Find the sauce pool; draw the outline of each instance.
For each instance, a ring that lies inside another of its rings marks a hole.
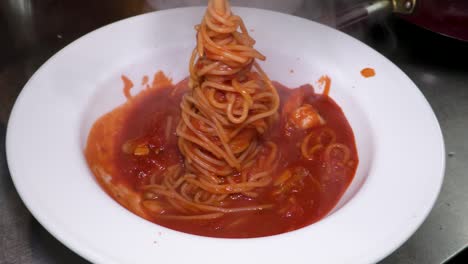
[[[140,205],[143,186],[150,184],[152,175],[158,174],[177,163],[183,164],[183,159],[177,145],[176,127],[180,118],[180,102],[187,89],[187,80],[171,86],[170,80],[160,75],[154,77],[152,86],[132,97],[124,104],[97,120],[90,132],[85,152],[86,159],[96,178],[105,191],[122,205],[134,213],[152,222],[175,230],[198,235],[214,237],[235,238],[258,237],[278,234],[294,230],[311,224],[320,220],[330,212],[340,199],[353,179],[358,163],[358,157],[353,133],[340,107],[329,96],[315,93],[312,85],[305,85],[295,89],[290,89],[278,83],[274,84],[278,91],[281,101],[278,120],[262,138],[262,142],[271,141],[277,144],[280,157],[279,161],[272,175],[273,179],[271,184],[259,191],[259,197],[248,199],[239,195],[230,195],[227,203],[231,206],[242,206],[253,203],[266,204],[274,204],[273,208],[265,210],[226,214],[220,218],[207,220],[185,220],[163,219],[144,210]],[[304,103],[312,105],[327,123],[317,128],[288,130],[284,128],[289,117],[283,113],[297,101],[300,95]],[[333,141],[349,148],[348,158],[345,164],[341,164],[343,153],[336,153],[325,160],[321,151],[316,152],[313,157],[305,158],[301,153],[301,144],[308,135],[319,135],[331,130]],[[147,139],[149,150],[147,155],[133,155],[123,151],[123,146],[130,140],[143,137]],[[286,182],[283,175],[290,175]],[[124,79],[126,88],[129,82]],[[283,181],[288,184],[276,184]]]

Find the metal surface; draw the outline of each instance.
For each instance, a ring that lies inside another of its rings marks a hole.
[[[414,10],[416,6],[416,0],[392,0],[393,12],[403,14],[411,14]]]
[[[364,20],[369,19],[373,17],[384,17],[388,16],[392,11],[393,7],[390,1],[386,0],[379,0],[368,4],[368,3],[352,7],[351,9],[336,13],[335,25],[334,26],[339,29],[342,29],[355,24]]]
[[[424,94],[433,108],[441,124],[448,154],[446,175],[441,194],[428,218],[419,229],[402,247],[381,262],[385,264],[401,263],[406,264],[416,263],[439,264],[468,245],[468,133],[468,45],[440,36],[395,19],[391,19],[384,22],[375,21],[371,24],[364,23],[348,28],[347,32],[372,46],[395,63],[414,81]],[[18,1],[3,1],[0,5],[0,92],[0,264],[26,263],[88,263],[82,259],[50,235],[31,215],[21,201],[13,185],[7,167],[5,155],[5,133],[7,120],[13,104],[22,87],[37,68],[58,50],[78,37],[100,26],[127,16],[146,11],[144,1],[60,1],[56,0],[40,1],[16,0]],[[297,14],[308,17],[311,11],[307,9],[308,0]],[[6,3],[16,3],[16,8],[12,9]],[[411,151],[411,146],[407,147],[404,151]]]

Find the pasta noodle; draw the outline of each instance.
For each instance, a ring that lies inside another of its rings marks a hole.
[[[264,56],[252,47],[256,43],[250,36],[241,18],[232,13],[228,2],[224,0],[211,0],[201,24],[196,26],[197,34],[197,45],[192,54],[189,67],[190,76],[189,83],[190,91],[184,95],[181,105],[181,119],[177,127],[179,149],[185,158],[185,169],[177,165],[166,170],[162,184],[145,186],[146,192],[166,197],[175,209],[181,213],[188,212],[197,212],[199,216],[164,216],[179,219],[203,219],[220,217],[223,213],[266,209],[272,206],[268,204],[235,208],[224,208],[221,204],[228,195],[240,193],[250,197],[256,197],[256,189],[268,185],[271,181],[270,173],[276,157],[276,145],[270,141],[262,147],[259,141],[261,136],[277,117],[279,99],[276,89],[255,59],[264,60]],[[269,148],[271,154],[254,166],[256,156],[261,148]],[[173,119],[168,119],[170,125]]]

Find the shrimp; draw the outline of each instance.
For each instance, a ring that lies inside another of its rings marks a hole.
[[[325,121],[318,112],[317,109],[310,104],[305,104],[304,101],[307,95],[313,94],[313,88],[309,85],[305,85],[296,89],[291,95],[285,103],[281,114],[283,121],[285,125],[286,135],[290,135],[291,131],[296,129],[300,129],[302,130],[320,126],[325,124]]]

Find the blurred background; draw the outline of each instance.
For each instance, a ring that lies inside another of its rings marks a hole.
[[[467,254],[468,236],[468,120],[468,0],[384,0],[372,1],[350,0],[231,0],[232,5],[268,9],[303,17],[334,27],[360,40],[380,52],[404,71],[418,86],[434,109],[443,130],[447,155],[446,174],[442,191],[432,212],[416,233],[400,248],[380,263],[461,263]],[[91,31],[108,24],[128,17],[164,9],[197,5],[206,5],[206,0],[0,0],[0,263],[88,263],[55,239],[32,217],[23,204],[13,186],[6,163],[5,150],[5,139],[6,127],[11,109],[22,88],[31,76],[48,58],[71,42]]]

